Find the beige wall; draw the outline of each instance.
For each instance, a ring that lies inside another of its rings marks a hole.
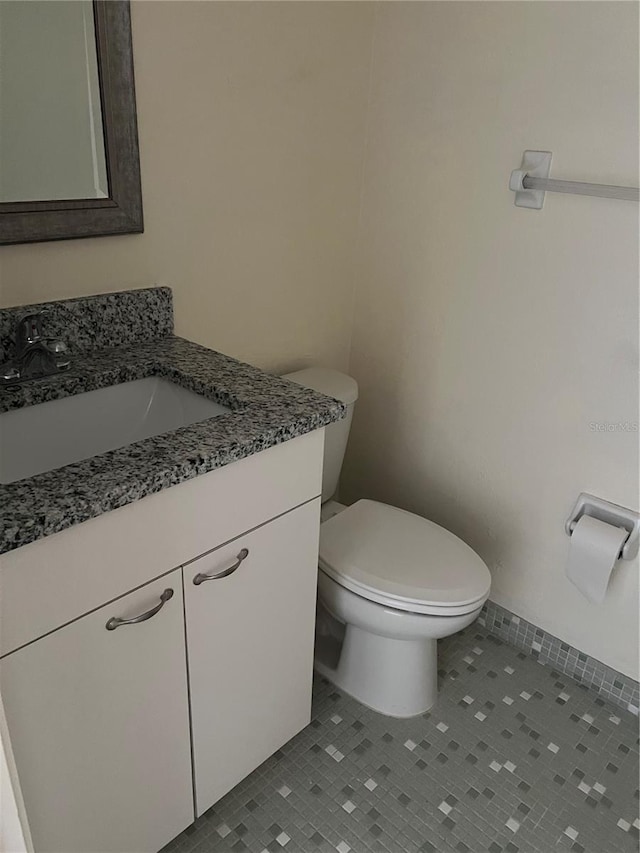
[[[352,261],[356,237],[373,10],[369,3],[133,2],[132,16],[145,222],[145,234],[0,248],[0,304],[9,305],[164,283],[174,287],[177,333],[269,369],[288,368],[314,362],[345,368],[347,364],[353,299]]]
[[[622,563],[603,606],[589,605],[563,576],[568,542],[563,530],[564,517],[582,489],[637,508],[637,433],[593,431],[591,423],[638,422],[637,205],[592,198],[549,195],[543,212],[515,208],[506,181],[527,147],[554,151],[552,174],[563,178],[638,185],[638,7],[635,3],[560,2],[382,3],[377,7],[371,85],[367,111],[374,6],[369,3],[250,3],[133,2],[133,21],[146,234],[0,249],[1,299],[5,305],[160,283],[173,285],[178,333],[274,371],[314,362],[346,369],[353,326],[350,370],[362,386],[344,475],[345,498],[367,495],[424,513],[462,536],[487,560],[493,574],[493,599],[627,674],[637,675],[637,567]],[[359,280],[353,319],[353,286]]]
[[[369,495],[423,513],[464,537],[486,560],[493,575],[492,599],[616,668],[638,678],[638,566],[622,563],[603,606],[590,605],[563,576],[568,544],[563,522],[580,490],[638,508],[638,433],[591,431],[591,422],[638,422],[638,205],[601,199],[548,195],[542,212],[515,208],[506,182],[527,147],[553,150],[552,176],[638,186],[638,6],[631,3],[381,3],[377,12],[358,287],[350,371],[362,385],[344,479],[345,498]]]

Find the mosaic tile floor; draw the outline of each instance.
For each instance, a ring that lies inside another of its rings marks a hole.
[[[433,712],[407,721],[392,720],[368,710],[320,679],[315,682],[313,722],[164,849],[163,853],[279,853],[323,853],[330,850],[345,853],[551,853],[557,851],[608,853],[638,850],[639,827],[638,754],[638,719],[488,633],[476,625],[440,644],[441,694]]]

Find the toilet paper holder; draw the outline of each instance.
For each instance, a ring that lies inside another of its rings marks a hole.
[[[628,531],[628,535],[622,546],[619,558],[632,561],[638,553],[640,542],[640,514],[634,511],[586,493],[581,493],[578,498],[565,524],[565,531],[570,537],[580,518],[584,515],[592,517],[614,526],[623,528]]]

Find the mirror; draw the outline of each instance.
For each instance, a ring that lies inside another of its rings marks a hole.
[[[120,0],[3,0],[0,4],[0,243],[30,242],[143,231],[129,2]]]
[[[91,1],[61,2],[54,0],[7,0],[0,5],[0,202],[37,201],[109,197],[98,72],[93,7]],[[13,69],[21,69],[21,74],[11,73]],[[29,62],[23,65],[23,57],[29,57]]]

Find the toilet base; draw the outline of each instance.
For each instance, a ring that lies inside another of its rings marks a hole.
[[[347,625],[338,661],[334,668],[328,661],[321,644],[316,648],[315,669],[337,687],[355,699],[373,710],[391,717],[402,718],[414,717],[428,711],[437,701],[437,639],[402,640],[385,637],[368,632],[354,625]]]

